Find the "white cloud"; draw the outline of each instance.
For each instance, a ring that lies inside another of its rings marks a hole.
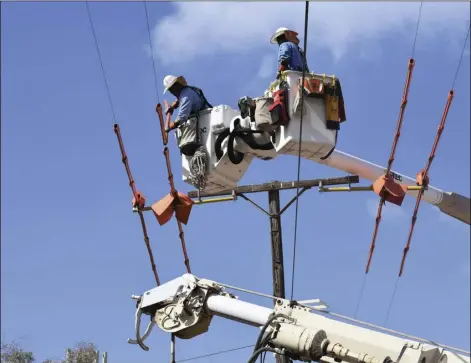
[[[268,54],[264,56],[263,55],[258,73],[258,77],[263,78],[268,78],[273,77],[276,69],[276,54]]]
[[[273,31],[282,25],[297,30],[302,38],[304,17],[304,3],[300,2],[180,2],[174,4],[176,11],[159,22],[153,32],[155,56],[164,64],[193,61],[197,58],[223,53],[234,55],[245,56],[274,47],[268,42]],[[337,62],[347,53],[365,56],[371,48],[379,47],[377,42],[386,36],[393,34],[404,36],[405,46],[412,46],[419,7],[419,3],[375,2],[354,3],[350,2],[311,2],[310,7],[310,21],[308,31],[308,54],[313,47],[317,50],[323,49],[331,53]],[[423,6],[417,46],[421,47],[431,37],[439,36],[450,39],[450,47],[461,42],[469,22],[469,4],[465,3],[449,2],[437,3],[425,2]]]
[[[382,219],[392,219],[401,218],[405,216],[404,210],[399,206],[390,203],[386,203],[382,209]],[[378,207],[380,199],[376,198],[374,199],[370,198],[366,200],[366,207],[368,212],[371,217],[376,218],[377,214]]]

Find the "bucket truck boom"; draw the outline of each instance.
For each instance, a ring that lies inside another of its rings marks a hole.
[[[305,87],[301,87],[301,72],[285,71],[282,78],[272,83],[263,97],[253,99],[246,97],[239,99],[239,111],[225,105],[220,105],[200,112],[198,121],[199,137],[205,153],[205,175],[194,176],[194,171],[204,169],[193,166],[201,164],[201,153],[197,156],[186,156],[182,154],[182,175],[185,182],[192,184],[197,180],[204,178],[204,191],[210,193],[235,188],[254,159],[271,160],[280,155],[292,155],[296,157],[301,143],[301,157],[356,175],[373,183],[384,175],[386,168],[355,157],[336,149],[340,123],[346,120],[339,80],[332,76],[313,74],[306,75]],[[438,207],[440,211],[470,225],[470,199],[457,193],[445,192],[429,184],[424,192],[423,200]],[[404,186],[416,186],[416,180],[391,170],[392,180]],[[418,190],[408,190],[407,194],[417,197]],[[301,120],[303,124],[303,132],[300,140],[299,132]],[[304,102],[302,120],[300,103]],[[301,88],[305,93],[304,97],[300,98]]]
[[[147,338],[154,324],[158,325],[160,329],[182,339],[189,339],[207,332],[213,317],[217,316],[262,329],[249,362],[255,362],[259,353],[269,351],[286,356],[293,360],[306,361],[362,363],[430,363],[470,363],[470,354],[455,348],[443,346],[424,340],[378,327],[372,328],[356,326],[339,320],[337,315],[321,310],[327,306],[308,306],[300,302],[276,299],[275,308],[268,308],[242,301],[225,291],[225,286],[210,280],[200,279],[191,274],[184,275],[146,292],[141,296],[132,296],[138,301],[136,319],[136,339],[127,341],[133,344],[139,344],[143,349],[148,350],[143,341]],[[139,327],[141,314],[150,315],[151,321],[144,336],[140,337]]]

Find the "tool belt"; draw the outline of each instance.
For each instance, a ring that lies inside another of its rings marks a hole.
[[[188,119],[179,126],[176,132],[177,143],[181,153],[186,156],[190,157],[194,155],[196,151],[201,145],[200,135],[199,130],[199,117],[198,112],[190,115]]]
[[[326,85],[324,92],[325,101],[326,119],[326,128],[330,130],[340,130],[340,123],[346,121],[346,117],[343,97],[340,83],[337,79],[333,85]]]

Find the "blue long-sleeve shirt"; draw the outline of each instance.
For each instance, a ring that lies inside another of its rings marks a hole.
[[[179,110],[177,118],[179,122],[183,122],[187,120],[190,114],[194,113],[200,110],[204,107],[205,103],[203,99],[192,89],[188,87],[184,87],[181,91],[179,98],[178,96],[179,104]]]
[[[288,63],[287,68],[294,71],[302,71],[303,67],[303,60],[297,45],[291,42],[285,42],[280,44],[279,48],[278,57],[278,63],[279,65],[282,61],[286,61]]]

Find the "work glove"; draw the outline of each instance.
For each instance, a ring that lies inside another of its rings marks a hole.
[[[179,106],[179,102],[180,101],[176,100],[171,104],[170,105],[168,109],[167,108],[166,114],[171,114],[169,115],[173,114],[174,110]]]
[[[182,123],[179,119],[177,119],[173,122],[170,122],[168,126],[167,132],[171,130],[173,130],[180,127]]]
[[[276,79],[277,79],[281,78],[282,72],[286,70],[286,68],[283,64],[279,64],[279,66]]]

